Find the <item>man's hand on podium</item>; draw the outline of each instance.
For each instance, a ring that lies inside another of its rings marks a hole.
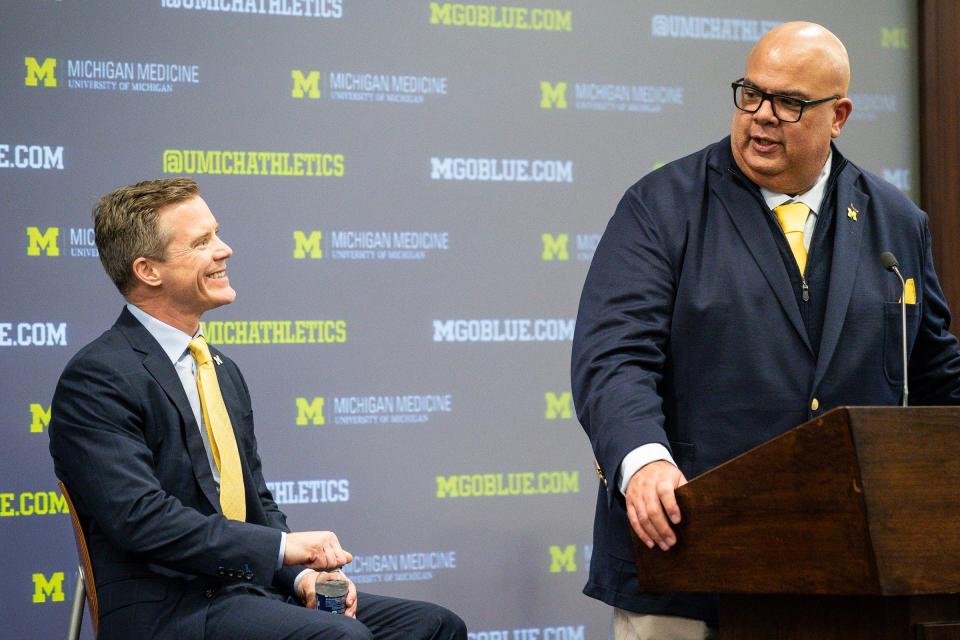
[[[352,555],[342,548],[336,535],[330,531],[311,531],[309,532],[293,532],[287,534],[283,561],[284,565],[303,565],[316,570],[336,569],[352,561]]]
[[[676,536],[670,525],[679,523],[682,518],[675,497],[675,490],[688,482],[682,472],[670,462],[658,460],[641,467],[630,479],[626,495],[626,504],[628,519],[633,529],[642,542],[650,549],[656,544],[665,552],[676,543]]]

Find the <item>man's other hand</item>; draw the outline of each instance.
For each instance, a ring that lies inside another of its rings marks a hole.
[[[342,548],[336,535],[330,531],[311,531],[287,533],[283,561],[284,565],[303,565],[315,570],[336,569],[352,561],[352,555]]]
[[[626,494],[626,503],[628,519],[635,533],[648,548],[652,548],[655,544],[665,551],[676,543],[676,536],[670,525],[679,523],[682,518],[675,497],[675,489],[688,482],[681,471],[669,462],[661,460],[649,463],[640,469],[631,477]]]
[[[316,580],[345,580],[348,585],[348,592],[345,598],[345,615],[355,619],[358,601],[356,586],[347,576],[340,572],[318,572],[314,571],[303,575],[299,582],[298,589],[298,595],[306,608],[315,609],[317,604],[316,591]]]

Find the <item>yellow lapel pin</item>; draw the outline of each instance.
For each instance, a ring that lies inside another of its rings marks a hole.
[[[849,204],[847,211],[847,217],[856,223],[859,211],[853,204]]]

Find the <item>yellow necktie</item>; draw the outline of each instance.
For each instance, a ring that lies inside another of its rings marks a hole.
[[[244,521],[246,516],[244,485],[238,448],[232,425],[224,403],[208,346],[203,337],[199,336],[191,341],[188,347],[197,364],[197,383],[204,420],[214,460],[220,473],[220,501],[223,514],[231,519]]]
[[[785,235],[798,266],[801,274],[804,274],[807,257],[807,253],[804,243],[804,228],[810,211],[809,207],[801,202],[783,204],[773,209]]]

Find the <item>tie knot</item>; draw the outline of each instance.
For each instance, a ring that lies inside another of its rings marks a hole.
[[[199,366],[202,366],[211,362],[211,357],[209,348],[203,336],[199,336],[189,342],[188,347],[189,350]]]
[[[810,211],[809,207],[801,202],[794,202],[781,205],[775,208],[774,211],[781,227],[785,233],[803,232],[806,221]]]

